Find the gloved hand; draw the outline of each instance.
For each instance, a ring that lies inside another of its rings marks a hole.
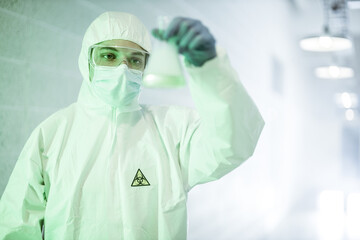
[[[215,40],[213,36],[205,26],[198,20],[187,18],[181,17],[177,17],[169,24],[168,28],[163,31],[157,29],[153,29],[152,32],[153,36],[161,40],[169,41],[175,43],[178,48],[179,53],[184,55],[186,61],[190,63],[195,66],[201,66],[207,61],[215,57],[216,57]]]

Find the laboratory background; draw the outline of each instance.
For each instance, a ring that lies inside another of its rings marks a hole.
[[[254,155],[238,168],[217,181],[197,186],[190,191],[188,198],[188,240],[214,239],[271,240],[351,240],[360,239],[360,170],[359,133],[360,117],[359,113],[360,51],[360,1],[351,0],[181,0],[76,0],[72,1],[22,0],[0,0],[0,197],[3,192],[20,152],[33,129],[50,115],[76,101],[82,80],[78,67],[78,59],[83,35],[87,27],[97,16],[106,11],[122,11],[132,13],[141,19],[150,30],[157,26],[157,16],[181,16],[199,19],[215,37],[218,45],[226,50],[233,66],[247,90],[256,103],[266,123]],[[140,101],[144,104],[194,106],[189,90],[186,86],[180,89],[143,89]]]

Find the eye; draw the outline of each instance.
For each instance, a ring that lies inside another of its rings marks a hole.
[[[137,65],[141,65],[143,62],[143,60],[139,58],[132,57],[130,60],[131,64]]]
[[[103,54],[102,53],[101,58],[103,58],[110,61],[113,60],[117,59],[116,58],[116,55],[111,53],[106,53],[108,54]]]

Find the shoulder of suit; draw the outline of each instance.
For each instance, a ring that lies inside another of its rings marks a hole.
[[[75,102],[67,107],[61,109],[55,112],[48,117],[39,124],[38,127],[43,128],[52,127],[61,123],[62,122],[67,121],[65,122],[71,121],[75,114],[76,113],[77,105]]]

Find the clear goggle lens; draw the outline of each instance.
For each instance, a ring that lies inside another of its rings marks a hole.
[[[139,70],[144,70],[147,59],[149,55],[147,52],[137,49],[119,46],[94,45],[90,47],[88,57],[89,55],[89,63],[93,66],[117,67],[120,65],[125,63],[129,68]]]

